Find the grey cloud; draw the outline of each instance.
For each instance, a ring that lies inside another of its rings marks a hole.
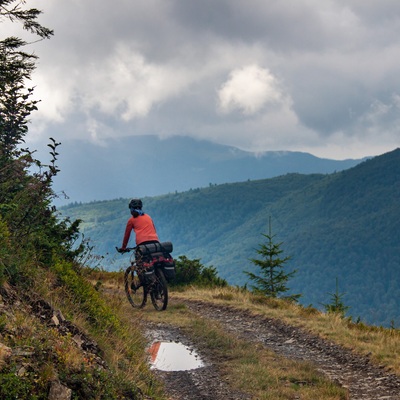
[[[341,0],[340,3],[344,6],[350,7],[355,12],[369,24],[377,25],[383,22],[394,21],[398,20],[399,7],[399,2],[396,0],[380,0],[379,2],[360,0],[353,0],[349,1],[345,0]]]
[[[199,2],[195,0],[189,0],[183,2],[175,1],[173,15],[178,24],[184,26],[187,31],[195,31],[198,38],[202,35],[209,37],[215,36],[230,41],[244,41],[248,43],[259,43],[263,46],[280,51],[285,51],[309,48],[314,49],[323,47],[328,32],[315,11],[314,5],[306,2],[256,1],[225,0],[217,2],[210,0]]]
[[[372,136],[366,144],[364,132],[372,127],[385,129],[392,138],[391,145],[397,140],[394,98],[400,93],[399,72],[400,2],[387,0],[372,2],[361,0],[337,0],[333,1],[307,0],[286,1],[276,0],[169,0],[115,0],[113,4],[91,0],[80,1],[62,0],[32,0],[32,4],[43,10],[43,23],[55,30],[54,39],[33,45],[40,57],[37,74],[42,74],[40,82],[47,82],[41,94],[59,105],[64,121],[58,123],[58,132],[74,132],[90,136],[97,129],[99,138],[114,135],[153,133],[163,135],[183,134],[211,138],[220,143],[247,146],[257,150],[261,146],[292,150],[320,140],[320,146],[336,145],[337,133],[342,133],[341,140],[351,137],[373,148]],[[253,115],[244,115],[233,107],[228,114],[218,113],[218,91],[234,71],[253,64],[272,73],[285,95],[285,102],[279,106],[260,107]],[[128,75],[125,86],[115,75],[117,60]],[[40,123],[44,126],[46,115],[42,112]],[[122,49],[127,57],[118,56],[118,49]],[[47,107],[44,98],[41,107]]]

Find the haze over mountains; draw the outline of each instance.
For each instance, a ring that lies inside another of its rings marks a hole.
[[[285,254],[292,257],[286,268],[299,270],[289,283],[293,293],[302,293],[301,303],[321,308],[329,302],[338,278],[340,293],[344,293],[343,302],[350,307],[350,315],[367,322],[389,326],[393,323],[397,328],[400,324],[400,208],[400,148],[391,152],[363,162],[350,169],[330,174],[288,174],[268,179],[229,183],[144,199],[145,209],[155,220],[161,240],[171,240],[174,244],[174,256],[185,255],[190,258],[200,258],[203,263],[214,265],[221,276],[231,284],[243,286],[248,280],[242,271],[254,269],[249,259],[257,256],[256,249],[263,240],[262,233],[268,232],[268,218],[272,218],[272,229]],[[83,220],[82,230],[95,246],[95,253],[106,256],[102,267],[113,269],[125,266],[129,258],[115,253],[115,246],[120,245],[126,221],[129,216],[127,205],[129,198],[115,200],[95,202],[88,204],[72,204],[62,209],[64,214]]]
[[[363,160],[336,160],[322,159],[307,153],[296,152],[274,151],[257,154],[243,151],[236,148],[217,144],[207,141],[201,141],[185,137],[176,137],[161,139],[156,136],[137,136],[107,141],[103,146],[96,146],[87,142],[75,140],[63,142],[59,149],[60,156],[58,161],[61,171],[54,184],[56,192],[64,191],[70,199],[60,199],[55,203],[59,205],[77,201],[86,202],[96,200],[106,200],[120,197],[149,196],[185,191],[193,188],[206,187],[212,184],[217,184],[244,181],[250,179],[264,179],[291,172],[302,173],[329,173],[349,168]]]

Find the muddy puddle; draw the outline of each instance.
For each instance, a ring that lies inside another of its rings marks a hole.
[[[154,341],[148,350],[150,357],[151,368],[163,371],[185,371],[200,368],[205,365],[195,350],[179,342],[165,341]]]

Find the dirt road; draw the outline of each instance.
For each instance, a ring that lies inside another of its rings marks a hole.
[[[210,303],[184,300],[185,305],[195,313],[211,320],[216,320],[225,326],[226,330],[243,339],[254,342],[260,343],[267,348],[290,359],[308,361],[315,365],[322,373],[348,390],[350,399],[359,400],[391,400],[400,399],[400,378],[380,367],[372,364],[368,358],[357,355],[352,352],[337,345],[330,343],[299,328],[287,325],[280,321],[260,316],[253,316],[243,311]],[[157,371],[158,376],[165,381],[166,388],[172,399],[177,400],[199,400],[245,399],[252,398],[240,392],[232,392],[229,382],[224,381],[218,374],[218,366],[209,362],[205,367],[189,371],[167,372]],[[175,328],[158,325],[149,331],[150,336],[156,337],[160,340],[177,340],[184,343],[188,340]]]

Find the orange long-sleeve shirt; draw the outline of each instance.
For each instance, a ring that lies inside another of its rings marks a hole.
[[[127,223],[123,240],[122,249],[126,248],[130,237],[131,231],[134,230],[136,237],[136,245],[137,245],[146,241],[159,241],[155,226],[150,216],[146,214],[142,214],[135,218],[133,216],[129,219]]]

